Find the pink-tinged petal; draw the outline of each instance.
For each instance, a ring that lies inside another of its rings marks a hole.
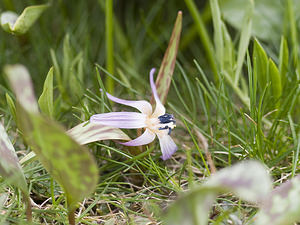
[[[135,139],[124,143],[119,143],[127,146],[139,146],[148,144],[152,142],[155,138],[155,134],[151,131],[148,129],[146,129],[144,133],[142,135]]]
[[[173,140],[168,134],[163,134],[165,135],[158,135],[159,140],[162,153],[162,157],[160,157],[164,160],[166,160],[168,159],[175,153],[178,148],[176,144],[175,144]]]
[[[161,102],[157,93],[157,90],[154,82],[154,78],[153,77],[155,72],[155,68],[152,68],[150,72],[150,83],[153,95],[156,102],[156,106],[153,116],[156,117],[161,116],[159,115],[164,115],[166,110],[165,109],[165,108]]]
[[[92,116],[91,115],[90,122],[92,123],[96,123],[100,124],[119,128],[132,129],[142,128],[146,126],[146,115],[141,113],[133,112],[109,112],[111,113],[96,114]]]
[[[152,111],[152,107],[150,103],[146,101],[143,100],[135,101],[121,99],[111,95],[108,93],[106,93],[107,96],[110,100],[120,104],[127,105],[133,107],[137,109],[141,112],[148,115],[151,115]]]

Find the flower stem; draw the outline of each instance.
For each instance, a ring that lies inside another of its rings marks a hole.
[[[30,200],[29,194],[27,194],[23,192],[22,192],[24,200],[26,207],[26,217],[28,222],[31,222],[32,220],[32,208]]]
[[[69,224],[71,225],[75,225],[75,210],[72,210],[68,212],[68,216]]]

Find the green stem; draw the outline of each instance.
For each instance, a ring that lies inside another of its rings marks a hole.
[[[23,194],[24,201],[26,206],[26,217],[28,222],[32,222],[32,208],[30,200],[29,194],[25,194],[23,191],[22,195]]]
[[[68,212],[68,216],[69,224],[71,225],[75,225],[75,210],[72,210]]]
[[[109,73],[112,74],[114,73],[114,65],[113,38],[113,0],[106,0],[105,3],[106,25],[105,23],[106,44],[106,68]],[[106,79],[106,85],[108,92],[112,93],[113,95],[114,87],[114,82],[112,78],[108,77]]]
[[[55,205],[55,201],[54,188],[54,179],[52,178],[50,178],[50,185],[51,195],[52,201],[52,205]]]
[[[218,72],[217,66],[214,57],[213,46],[210,40],[210,38],[205,27],[205,25],[203,21],[193,0],[185,0],[185,2],[193,18],[197,28],[198,32],[198,33],[203,44],[203,46],[206,52],[207,59],[209,63],[211,66],[214,76],[215,81],[217,82],[219,81]]]

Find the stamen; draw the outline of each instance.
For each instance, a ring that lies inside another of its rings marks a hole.
[[[159,121],[159,124],[164,125],[158,128],[160,130],[167,130],[168,128],[168,135],[170,135],[173,128],[174,129],[176,126],[176,122],[173,115],[171,114],[167,114],[167,113],[158,117]]]
[[[164,127],[157,128],[160,130],[164,130],[169,129],[168,134],[169,135],[170,135],[173,128],[166,126]]]
[[[176,123],[174,116],[171,114],[166,113],[166,114],[159,116],[158,119],[160,120],[160,124],[166,124],[172,122],[173,124],[177,124]]]

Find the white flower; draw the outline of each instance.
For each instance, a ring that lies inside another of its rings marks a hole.
[[[118,98],[106,93],[108,98],[113,101],[121,104],[133,107],[139,110],[141,113],[135,112],[113,112],[93,115],[90,119],[90,123],[96,123],[110,126],[120,128],[130,129],[145,128],[145,130],[143,134],[135,139],[121,144],[129,146],[136,146],[145,145],[151,143],[155,138],[156,135],[159,140],[162,153],[162,159],[164,160],[169,159],[172,155],[177,149],[176,145],[170,136],[172,129],[176,128],[176,123],[173,115],[165,112],[165,108],[162,104],[158,96],[155,84],[153,78],[155,71],[154,67],[150,72],[150,83],[151,87],[156,103],[156,107],[153,113],[152,108],[150,103],[146,101],[142,100],[138,101],[134,101],[126,100]]]

